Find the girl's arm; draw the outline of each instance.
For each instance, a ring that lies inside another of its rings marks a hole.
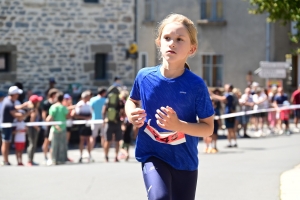
[[[146,113],[144,109],[139,108],[141,102],[130,98],[126,101],[125,106],[125,111],[129,121],[130,122],[135,126],[138,128],[142,127],[146,118]]]
[[[161,128],[173,131],[184,132],[184,133],[192,136],[201,137],[207,137],[213,134],[214,122],[214,115],[204,119],[199,119],[199,123],[191,123],[183,121],[179,119],[178,118],[176,113],[171,107],[167,106],[168,107],[161,107],[161,110],[157,110],[157,114],[155,115],[157,119],[157,123]]]

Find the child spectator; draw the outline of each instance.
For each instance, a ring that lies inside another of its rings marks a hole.
[[[14,139],[15,149],[18,166],[24,166],[22,162],[22,154],[25,148],[26,140],[26,129],[27,131],[26,125],[24,121],[24,118],[20,117],[14,120],[14,123],[16,123],[15,135]],[[21,109],[19,112],[24,113]]]
[[[285,123],[285,133],[286,135],[290,135],[291,133],[289,129],[289,122],[290,114],[290,110],[286,109],[287,110],[281,110],[280,113],[281,127],[283,123],[284,125]],[[287,101],[284,101],[283,104],[282,108],[283,106],[283,108],[288,106],[291,104]]]

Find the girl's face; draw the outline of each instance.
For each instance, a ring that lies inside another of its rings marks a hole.
[[[159,44],[157,45],[161,48],[160,49],[163,59],[169,63],[181,63],[179,62],[185,63],[187,58],[194,53],[196,49],[195,45],[192,45],[191,42],[188,32],[186,28],[183,24],[175,22],[172,23],[168,24],[163,29]]]

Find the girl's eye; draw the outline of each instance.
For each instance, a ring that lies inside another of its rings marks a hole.
[[[168,40],[166,41],[170,40],[170,37],[165,37],[165,40]]]
[[[180,38],[178,38],[177,41],[184,41]]]

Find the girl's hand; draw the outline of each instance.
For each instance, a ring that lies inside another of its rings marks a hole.
[[[177,131],[179,130],[180,122],[176,113],[171,107],[167,106],[168,107],[162,107],[159,109],[157,109],[157,113],[155,116],[157,120],[156,121],[159,127],[172,131]]]
[[[146,113],[144,109],[139,108],[135,108],[130,114],[130,116],[128,116],[129,121],[135,126],[138,128],[142,127],[143,126],[146,119]]]

